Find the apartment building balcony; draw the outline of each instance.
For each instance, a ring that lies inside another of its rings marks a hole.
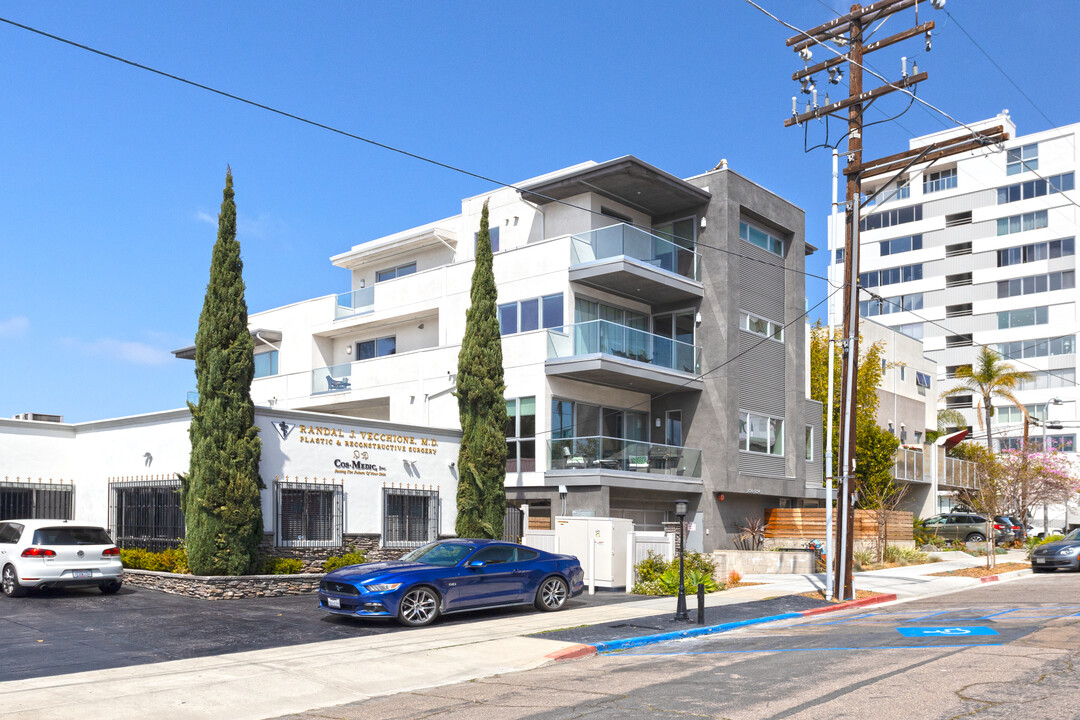
[[[335,320],[371,313],[375,311],[375,285],[349,292],[338,294],[335,310]]]
[[[614,485],[622,487],[700,491],[702,469],[701,450],[692,448],[601,436],[552,439],[547,441],[549,476],[564,485]]]
[[[333,296],[333,315],[324,312],[322,307],[318,308],[318,320],[312,325],[312,335],[319,337],[337,337],[349,334],[357,327],[418,318],[430,317],[437,313],[445,295],[447,280],[447,268],[438,267],[379,282],[360,288]]]
[[[973,490],[978,487],[978,481],[975,463],[956,458],[944,457],[940,469],[937,486],[950,489],[964,489]]]
[[[571,264],[568,277],[571,281],[617,294],[657,304],[692,301],[703,297],[703,287],[700,281],[700,255],[695,251],[664,238],[628,224],[622,223],[571,236]]]
[[[595,384],[652,393],[683,390],[701,390],[703,383],[699,376],[701,365],[701,347],[604,320],[595,320],[547,330],[547,349],[546,374],[560,376]]]
[[[929,483],[933,480],[929,470],[924,463],[924,451],[900,447],[896,453],[894,471],[894,478],[899,481],[908,482]]]

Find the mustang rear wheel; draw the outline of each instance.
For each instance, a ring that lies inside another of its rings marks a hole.
[[[425,587],[417,587],[408,591],[400,601],[397,618],[402,624],[413,627],[425,626],[431,624],[439,615],[439,604],[438,597],[432,589]]]
[[[540,611],[555,611],[561,609],[565,604],[569,594],[567,582],[560,577],[554,576],[544,580],[538,590],[534,604]]]

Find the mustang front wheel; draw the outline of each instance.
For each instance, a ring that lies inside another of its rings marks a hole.
[[[415,627],[424,626],[432,623],[439,615],[438,599],[434,591],[426,587],[419,587],[408,591],[399,603],[398,620],[405,625]]]
[[[560,577],[548,577],[541,585],[537,592],[535,602],[535,606],[542,611],[553,611],[561,609],[564,605],[568,597],[568,587],[566,582]]]

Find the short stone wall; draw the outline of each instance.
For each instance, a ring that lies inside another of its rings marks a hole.
[[[258,549],[261,559],[276,557],[301,559],[303,563],[301,573],[322,573],[324,564],[327,558],[353,552],[364,552],[366,562],[378,562],[398,559],[408,550],[397,548],[386,548],[381,546],[381,534],[344,534],[341,546],[317,548],[291,548],[274,546],[274,533],[265,533]]]
[[[131,569],[125,569],[123,580],[126,585],[190,597],[211,600],[234,599],[260,597],[274,597],[313,594],[317,591],[322,574],[227,576],[199,576]]]
[[[799,551],[783,552],[771,550],[753,551],[731,550],[717,550],[712,553],[716,568],[716,577],[722,582],[732,569],[742,574],[809,574],[814,572],[814,553],[807,551]]]

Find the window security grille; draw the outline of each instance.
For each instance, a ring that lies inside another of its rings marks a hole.
[[[75,488],[71,485],[57,485],[29,482],[0,482],[0,521],[14,519],[73,519]]]
[[[110,529],[113,539],[119,547],[142,548],[158,552],[168,548],[179,547],[185,535],[185,525],[180,498],[181,482],[177,479],[166,480],[126,481],[109,483],[110,510],[109,517]]]
[[[390,548],[415,548],[437,539],[439,523],[439,493],[435,490],[428,490],[393,488],[383,488],[384,521],[383,546]]]
[[[312,548],[319,547],[340,547],[342,543],[343,521],[343,487],[338,485],[286,482],[275,482],[277,503],[276,544],[280,547]]]

